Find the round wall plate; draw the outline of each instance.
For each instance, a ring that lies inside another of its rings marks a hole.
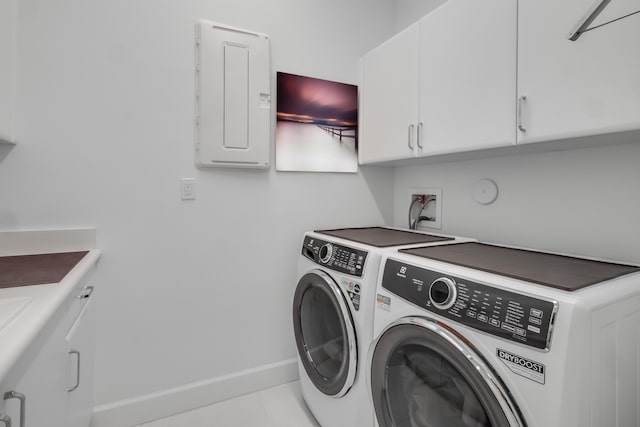
[[[493,203],[497,199],[498,193],[498,188],[495,182],[489,179],[483,179],[476,182],[473,191],[473,196],[476,201],[480,204],[487,205]]]

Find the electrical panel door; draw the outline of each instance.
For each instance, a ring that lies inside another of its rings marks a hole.
[[[196,27],[196,113],[195,135],[196,165],[200,167],[214,167],[219,166],[264,168],[269,167],[271,134],[270,127],[271,120],[270,109],[271,105],[270,84],[270,44],[268,35],[226,26],[207,21],[199,21]]]

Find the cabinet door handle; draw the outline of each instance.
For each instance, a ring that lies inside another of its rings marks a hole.
[[[0,414],[0,422],[4,423],[5,427],[11,427],[11,419],[9,416],[2,414]]]
[[[94,286],[85,286],[83,289],[82,293],[79,295],[78,294],[78,299],[89,299],[92,294],[94,290]]]
[[[423,147],[422,140],[422,134],[423,124],[421,121],[418,125],[417,130],[417,144],[420,149],[424,148]]]
[[[26,398],[24,394],[14,391],[9,391],[4,394],[4,400],[14,399],[18,399],[20,402],[20,422],[19,427],[25,427],[26,400]],[[11,420],[9,417],[9,422],[8,426],[11,427]]]
[[[67,392],[71,392],[75,390],[79,387],[80,383],[80,368],[81,358],[80,351],[79,351],[75,349],[70,349],[68,353],[71,355],[71,354],[75,354],[77,356],[76,375],[76,383],[73,387],[67,388]]]
[[[517,120],[517,124],[518,128],[522,133],[526,132],[526,127],[525,129],[523,119],[524,109],[524,105],[527,98],[527,97],[523,95],[518,99]]]
[[[408,146],[412,151],[414,148],[414,147],[412,143],[412,138],[414,127],[414,126],[412,123],[408,128]]]

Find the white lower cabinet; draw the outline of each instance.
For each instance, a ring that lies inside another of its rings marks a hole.
[[[68,299],[22,356],[0,386],[0,392],[3,398],[0,404],[0,427],[10,426],[14,427],[89,427],[93,406],[93,385],[95,310],[92,298],[92,288],[84,281]]]
[[[57,327],[44,329],[41,335],[31,348],[21,357],[2,387],[4,402],[3,414],[10,418],[12,427],[64,426],[66,422],[67,391],[62,387],[66,382],[64,366],[67,360],[63,326],[60,322]]]
[[[69,394],[68,421],[66,427],[87,427],[91,420],[94,403],[94,393],[95,325],[95,303],[89,299],[66,337],[69,360],[67,388]]]

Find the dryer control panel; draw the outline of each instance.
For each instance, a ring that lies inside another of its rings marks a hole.
[[[359,277],[362,277],[364,270],[364,266],[368,253],[367,251],[356,249],[330,242],[321,239],[305,236],[302,249],[302,255],[318,264],[335,271]]]
[[[558,306],[556,302],[524,295],[443,273],[426,269],[392,259],[388,259],[385,265],[382,283],[382,287],[415,305],[466,326],[512,341],[536,348],[549,350],[552,328]]]

